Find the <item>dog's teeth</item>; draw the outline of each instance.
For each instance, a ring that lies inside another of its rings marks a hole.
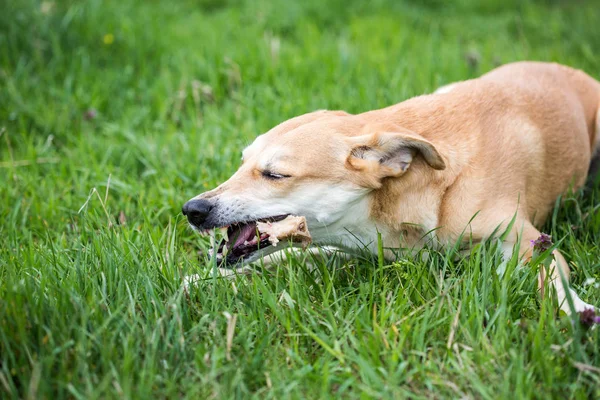
[[[220,228],[220,231],[222,235],[224,240],[227,242],[229,241],[228,234],[228,228],[226,227],[222,227],[224,228]]]
[[[224,255],[219,253],[219,254],[216,255],[216,259],[218,260],[222,260],[224,256]]]
[[[244,245],[246,246],[250,244],[250,241],[249,243],[246,239],[246,241],[244,241]]]
[[[210,258],[212,258],[214,254],[215,250],[214,252],[214,248],[210,248],[209,250],[208,248],[208,254]]]

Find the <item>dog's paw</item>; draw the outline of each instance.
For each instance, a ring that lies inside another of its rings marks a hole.
[[[250,267],[245,266],[245,267],[229,269],[225,268],[219,268],[218,267],[217,272],[220,277],[229,278],[233,278],[240,275],[245,276],[255,273],[259,273]]]
[[[190,287],[195,285],[201,279],[199,274],[194,274],[192,275],[188,275],[183,278],[183,286],[185,291],[187,292]]]
[[[248,267],[244,267],[240,268],[232,269],[221,268],[217,268],[217,277],[227,278],[231,279],[237,276],[243,275],[244,276],[251,274],[256,273],[252,268]],[[186,292],[192,287],[196,285],[201,281],[206,279],[212,277],[212,273],[208,273],[203,275],[198,274],[188,275],[183,278],[183,287]]]
[[[572,289],[568,289],[571,298],[573,303],[573,309],[575,313],[581,313],[587,311],[585,310],[590,310],[597,311],[596,307],[589,304],[580,299],[576,292]],[[568,300],[565,298],[562,302],[560,309],[568,315],[572,315],[572,310]]]

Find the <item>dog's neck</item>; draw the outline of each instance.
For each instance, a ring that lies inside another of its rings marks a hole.
[[[454,182],[469,161],[470,148],[476,144],[468,141],[457,143],[452,141],[452,132],[458,129],[472,129],[468,123],[449,126],[450,115],[455,108],[442,106],[435,96],[420,96],[379,111],[380,117],[419,134],[433,143],[444,159],[446,166],[445,170],[437,171],[430,167],[422,157],[417,157],[404,175],[398,178],[390,178],[383,182],[383,186],[372,193],[371,218],[377,226],[388,227],[389,232],[383,234],[384,244],[391,247],[419,248],[426,244],[438,245],[437,230],[442,222],[440,214],[445,192]]]
[[[422,159],[417,159],[403,177],[396,179],[387,179],[381,188],[372,192],[371,209],[371,217],[376,226],[387,227],[386,231],[382,231],[383,240],[386,247],[405,248],[421,247],[433,238],[435,242],[435,230],[438,226],[441,201],[447,185],[445,184],[446,178],[442,171],[434,171]]]

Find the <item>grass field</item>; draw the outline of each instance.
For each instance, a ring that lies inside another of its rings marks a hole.
[[[501,278],[494,274],[500,259],[493,243],[475,247],[469,257],[458,257],[451,251],[388,261],[379,269],[377,257],[366,255],[347,261],[334,256],[307,267],[301,256],[289,256],[278,268],[235,279],[216,278],[208,261],[198,254],[210,245],[190,230],[179,209],[186,200],[226,179],[238,166],[241,149],[255,137],[284,119],[323,107],[358,112],[395,103],[449,82],[474,77],[502,63],[525,59],[556,61],[583,69],[600,78],[600,8],[595,1],[455,1],[369,1],[118,0],[58,1],[0,0],[0,383],[0,398],[49,398],[278,398],[588,398],[600,397],[600,329],[587,329],[556,313],[552,300],[538,298],[534,269],[517,269]],[[546,226],[572,265],[572,283],[586,302],[600,306],[600,184],[592,183],[587,189],[566,196]],[[206,278],[186,293],[182,277],[201,273]]]

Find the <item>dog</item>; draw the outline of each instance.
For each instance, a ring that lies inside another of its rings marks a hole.
[[[452,246],[458,241],[480,242],[503,232],[502,252],[508,260],[516,247],[524,263],[532,257],[533,250],[530,242],[540,238],[540,230],[561,194],[585,184],[593,154],[600,148],[600,83],[581,71],[557,64],[537,62],[518,62],[502,66],[478,78],[447,85],[430,94],[416,97],[386,108],[353,115],[343,111],[317,111],[289,119],[259,137],[242,152],[242,164],[231,178],[213,190],[201,194],[186,202],[182,210],[192,227],[202,231],[226,226],[230,237],[240,237],[224,257],[224,245],[217,252],[227,266],[252,262],[279,249],[256,237],[256,221],[277,221],[288,215],[305,216],[315,244],[349,251],[358,247],[377,252],[377,234],[381,234],[387,257],[393,257],[392,248],[418,248],[428,244],[441,247]],[[555,290],[560,307],[568,314],[592,308],[566,285],[569,273],[568,263],[558,250],[554,250],[552,264],[539,272],[540,289],[546,278]]]

